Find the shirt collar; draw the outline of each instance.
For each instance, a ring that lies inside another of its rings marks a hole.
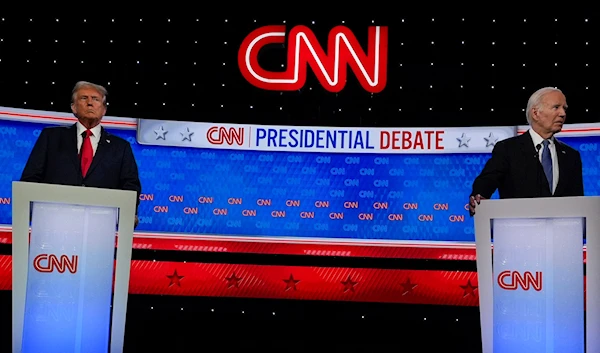
[[[533,142],[534,146],[541,145],[544,140],[539,134],[532,129],[529,129],[529,132]],[[554,137],[552,137],[548,140],[550,141],[550,145],[554,144]]]
[[[98,138],[100,138],[101,130],[101,124],[99,124],[92,128],[91,130],[93,134],[93,137]],[[78,121],[77,120],[76,126],[78,135],[81,136],[87,129]]]

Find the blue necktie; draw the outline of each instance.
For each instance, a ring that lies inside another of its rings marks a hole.
[[[548,140],[544,140],[543,143],[544,147],[542,157],[542,165],[550,188],[550,192],[552,193],[553,187],[553,177],[552,158],[550,152],[549,145],[550,141]]]

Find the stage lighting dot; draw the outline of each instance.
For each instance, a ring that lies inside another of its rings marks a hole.
[[[280,111],[284,108],[280,107]]]
[[[493,110],[495,109],[491,108],[491,112],[495,111]]]
[[[211,312],[214,312],[216,310],[213,308],[212,307]]]
[[[590,110],[587,109],[584,111],[588,112]]]
[[[195,103],[190,104],[192,105],[192,107],[196,106],[193,104]]]
[[[425,321],[428,319],[425,317],[424,320]]]
[[[365,317],[366,316],[362,315],[361,318],[364,319]]]
[[[250,109],[253,109],[253,106],[251,104]]]
[[[399,89],[402,89],[402,86],[400,86]]]
[[[276,314],[277,313],[273,312],[272,315],[275,316]]]
[[[244,314],[245,312],[246,311],[242,310],[241,313]]]
[[[495,45],[495,42],[492,42],[492,45]]]
[[[169,44],[169,40],[168,41],[167,39],[166,44]]]
[[[50,102],[51,105],[53,105],[53,102]]]
[[[431,112],[433,108],[431,107],[429,109]]]
[[[225,40],[224,45],[227,45],[227,42]]]
[[[182,311],[185,309],[181,308],[179,309]]]
[[[163,106],[165,106],[167,104],[163,102]]]
[[[137,102],[134,102],[134,105],[137,106]]]

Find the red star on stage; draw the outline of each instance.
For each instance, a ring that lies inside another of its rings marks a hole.
[[[292,289],[295,291],[297,290],[296,286],[300,281],[293,278],[293,274],[290,274],[290,275],[289,279],[285,279],[283,280],[286,284],[285,292],[291,289]]]
[[[411,292],[413,292],[411,291],[419,285],[412,283],[411,284],[410,278],[407,278],[406,282],[402,283],[403,290],[402,294],[403,296]]]
[[[341,282],[344,286],[344,293],[348,292],[350,289],[350,291],[355,292],[354,286],[359,282],[356,282],[352,281],[351,276],[349,275],[346,280]]]
[[[475,291],[478,287],[472,285],[470,279],[469,279],[467,283],[467,285],[461,286],[463,285],[459,286],[464,290],[463,298],[470,294],[474,296],[475,295]]]
[[[183,277],[184,279],[184,276],[179,276],[176,269],[175,268],[173,275],[167,275],[167,276],[170,280],[169,287],[170,287],[175,284],[180,287],[182,287],[181,286],[180,282]]]
[[[228,288],[230,288],[234,287],[239,288],[239,283],[242,279],[243,278],[236,277],[236,275],[234,271],[233,274],[229,277],[226,278],[226,279],[228,283]]]

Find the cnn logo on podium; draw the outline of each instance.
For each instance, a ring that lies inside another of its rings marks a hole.
[[[535,272],[535,277],[532,272],[526,271],[522,274],[518,271],[505,270],[501,272],[498,276],[497,281],[500,288],[507,290],[516,290],[520,287],[525,291],[531,290],[529,289],[532,288],[537,291],[541,291],[543,287],[542,280],[542,272],[539,271]]]
[[[70,258],[65,255],[60,255],[60,257],[54,254],[40,254],[35,257],[33,261],[33,268],[39,272],[46,273],[50,273],[56,271],[60,273],[63,273],[68,270],[70,273],[75,274],[78,268],[78,256],[73,254]]]

